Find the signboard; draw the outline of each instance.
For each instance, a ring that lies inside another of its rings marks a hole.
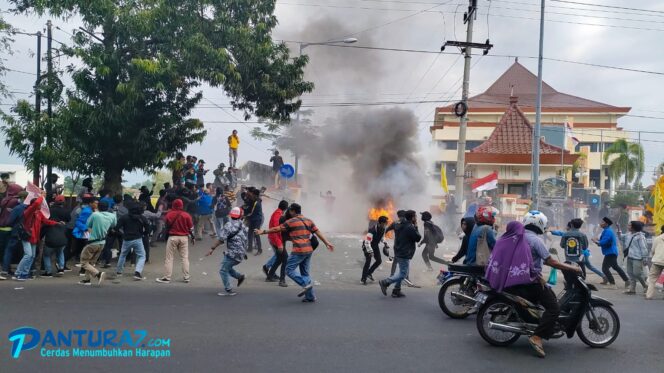
[[[295,173],[294,167],[289,164],[284,164],[280,169],[279,171],[281,176],[286,179],[290,179],[294,177]]]
[[[541,198],[546,199],[567,199],[568,183],[561,178],[553,177],[544,180],[540,182],[540,194]]]

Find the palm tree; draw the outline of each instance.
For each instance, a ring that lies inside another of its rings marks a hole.
[[[617,180],[624,176],[624,184],[626,188],[635,178],[638,183],[644,172],[644,152],[641,144],[628,142],[626,139],[619,139],[604,151],[604,163],[609,164],[609,173],[611,177]]]

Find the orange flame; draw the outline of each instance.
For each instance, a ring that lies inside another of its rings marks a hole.
[[[388,201],[382,206],[374,207],[369,209],[368,214],[368,219],[373,222],[377,221],[381,216],[386,216],[388,219],[388,225],[392,223],[396,216],[396,210],[392,201]],[[392,231],[387,236],[392,239]]]

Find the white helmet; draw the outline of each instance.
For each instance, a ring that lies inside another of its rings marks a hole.
[[[524,226],[533,225],[541,230],[542,235],[546,230],[548,222],[547,216],[541,212],[536,210],[529,211],[524,217],[523,222]]]

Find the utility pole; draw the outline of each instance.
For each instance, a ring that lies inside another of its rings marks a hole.
[[[37,77],[35,85],[35,109],[36,115],[35,120],[39,120],[39,116],[41,111],[41,97],[40,90],[41,68],[41,41],[42,35],[41,31],[36,33],[37,39],[37,50],[36,54],[37,58]],[[39,185],[40,179],[40,171],[41,165],[34,159],[33,170],[33,185]],[[34,144],[33,152],[36,153],[40,149],[41,145],[41,141],[37,139]]]
[[[47,112],[48,118],[51,119],[52,115],[52,88],[53,84],[52,77],[53,72],[52,53],[52,23],[49,19],[47,22],[47,73],[48,81]],[[50,189],[54,188],[51,182],[52,168],[52,164],[50,161],[47,165],[46,178],[46,183],[50,185]],[[47,146],[51,146],[51,140],[50,135],[47,140]]]
[[[464,69],[461,102],[457,103],[455,107],[455,114],[460,117],[458,151],[455,180],[455,200],[459,210],[459,214],[463,212],[464,185],[465,171],[465,160],[467,129],[467,125],[468,119],[467,115],[470,74],[472,53],[472,48],[479,48],[484,50],[484,56],[494,46],[490,44],[488,38],[485,44],[477,43],[473,43],[473,26],[477,13],[477,0],[469,0],[468,12],[464,16],[464,23],[467,23],[466,42],[452,41],[446,41],[441,48],[441,53],[448,46],[455,46],[460,47],[464,57]]]
[[[535,126],[533,134],[532,158],[533,164],[531,175],[532,205],[532,210],[537,210],[539,203],[539,183],[540,161],[540,140],[542,100],[542,84],[543,50],[544,28],[545,0],[541,0],[539,45],[538,66],[537,99],[536,97],[536,115]]]

